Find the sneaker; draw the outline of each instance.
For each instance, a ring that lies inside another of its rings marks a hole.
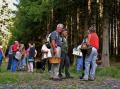
[[[64,76],[62,74],[58,74],[58,75],[60,78]]]
[[[96,79],[94,78],[89,78],[90,81],[94,81]]]

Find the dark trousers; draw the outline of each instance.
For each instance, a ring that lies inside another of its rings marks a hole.
[[[8,63],[7,70],[10,70],[12,65],[13,55],[11,54],[9,54],[9,59]]]
[[[67,53],[63,52],[62,51],[61,56],[62,59],[60,65],[59,74],[61,74],[61,73],[65,66],[65,73],[66,77],[69,77],[70,75],[69,70],[70,64],[70,60]]]
[[[85,59],[87,52],[87,50],[81,50],[83,54],[83,72],[85,69]],[[84,75],[84,71],[82,74],[82,78]]]

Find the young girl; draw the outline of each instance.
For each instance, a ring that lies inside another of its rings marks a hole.
[[[29,53],[28,58],[28,72],[33,72],[33,65],[35,53],[35,48],[33,44],[34,43],[29,43],[29,51],[28,55]]]

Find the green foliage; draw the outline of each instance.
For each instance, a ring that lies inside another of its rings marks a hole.
[[[31,40],[38,39],[38,37],[37,39],[38,35],[43,35],[43,34],[45,30],[46,29],[41,28],[45,25],[46,20],[47,22],[47,17],[49,16],[52,5],[51,7],[51,1],[47,0],[21,0],[18,11],[16,16],[15,23],[15,28],[13,30],[13,34],[15,38],[15,39],[20,40],[21,40],[26,43]],[[36,36],[37,34],[37,38]]]

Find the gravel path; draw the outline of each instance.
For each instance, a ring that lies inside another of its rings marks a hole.
[[[44,86],[42,84],[36,86],[34,84],[34,86],[30,84],[0,84],[0,89],[120,89],[120,80],[116,79],[109,79],[111,78],[107,79],[103,81],[102,82],[97,84],[96,81],[81,81],[78,79],[68,79],[64,81],[59,81],[61,82],[57,81],[57,82],[49,80],[47,81],[43,81],[48,83],[46,84],[49,84]],[[43,86],[39,86],[41,85]]]

